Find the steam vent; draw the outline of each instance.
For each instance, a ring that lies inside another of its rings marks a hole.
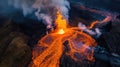
[[[120,67],[120,0],[0,0],[0,67]]]

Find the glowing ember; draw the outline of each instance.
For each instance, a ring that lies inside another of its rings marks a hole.
[[[70,57],[76,61],[81,61],[86,59],[87,60],[92,60],[90,61],[94,60],[93,53],[93,49],[90,47],[95,47],[96,45],[96,43],[94,39],[90,36],[81,31],[79,28],[67,28],[67,22],[66,20],[58,10],[57,14],[57,17],[55,23],[56,21],[57,26],[55,31],[54,32],[47,35],[42,38],[39,42],[37,46],[44,48],[45,49],[40,49],[39,51],[41,51],[43,52],[38,52],[38,51],[37,49],[33,50],[33,61],[31,65],[29,66],[34,67],[59,67],[59,62],[64,50],[64,45],[62,44],[66,41],[68,41],[68,43],[69,43],[67,48],[71,48],[70,49],[66,54],[67,55],[72,56]],[[61,34],[63,35],[58,35]]]

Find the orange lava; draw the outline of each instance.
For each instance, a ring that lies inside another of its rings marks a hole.
[[[57,15],[57,17],[55,21],[57,26],[56,31],[57,34],[64,34],[67,30],[67,21],[66,20],[58,10]]]
[[[64,29],[60,29],[57,33],[58,34],[64,34],[65,33]]]
[[[33,50],[33,58],[32,58],[33,60],[30,66],[31,67],[59,67],[60,61],[61,56],[63,55],[63,51],[65,50],[63,43],[66,41],[68,41],[68,45],[67,43],[66,45],[70,46],[66,48],[69,48],[69,51],[66,52],[66,55],[71,56],[71,58],[78,62],[84,60],[84,59],[89,60],[94,60],[93,53],[94,52],[92,48],[89,47],[95,47],[96,45],[96,43],[94,39],[90,36],[80,30],[81,29],[75,28],[67,28],[67,22],[66,20],[58,10],[57,15],[56,22],[57,26],[54,32],[51,33],[45,36],[40,40],[39,41],[37,45],[39,47],[41,47],[45,49],[40,49],[41,52],[37,52],[36,50]]]
[[[93,21],[89,27],[91,29],[100,21],[94,21],[94,23]]]
[[[112,16],[105,16],[107,17],[102,20],[103,21],[98,21],[98,20],[91,23],[89,27],[91,29],[92,28],[97,24],[103,24],[100,26],[105,25],[110,21],[111,17]]]

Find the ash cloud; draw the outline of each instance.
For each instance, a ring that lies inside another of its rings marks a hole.
[[[56,17],[57,10],[59,10],[63,16],[67,19],[70,17],[68,15],[70,7],[69,4],[70,3],[66,0],[8,0],[8,4],[13,6],[17,9],[21,9],[23,12],[24,16],[26,16],[30,14],[34,13],[34,14],[38,19],[39,20],[41,21],[42,20],[45,25],[46,23],[47,27],[48,28],[52,28],[53,23]]]

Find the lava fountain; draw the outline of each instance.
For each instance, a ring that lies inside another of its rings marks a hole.
[[[70,57],[77,62],[79,62],[83,60],[87,60],[94,61],[93,52],[94,52],[93,47],[97,46],[96,45],[96,43],[94,39],[89,35],[83,32],[80,28],[76,27],[74,27],[68,28],[67,21],[58,10],[57,14],[57,17],[55,21],[56,25],[56,29],[52,32],[46,35],[41,39],[39,41],[37,45],[37,47],[34,47],[33,54],[33,58],[32,58],[33,60],[31,64],[30,63],[30,67],[59,67],[60,61],[60,59],[62,55],[65,50],[63,43],[64,43],[67,41],[69,43],[65,45],[68,45],[69,51],[68,50],[65,54]],[[39,48],[39,53],[38,51]]]

